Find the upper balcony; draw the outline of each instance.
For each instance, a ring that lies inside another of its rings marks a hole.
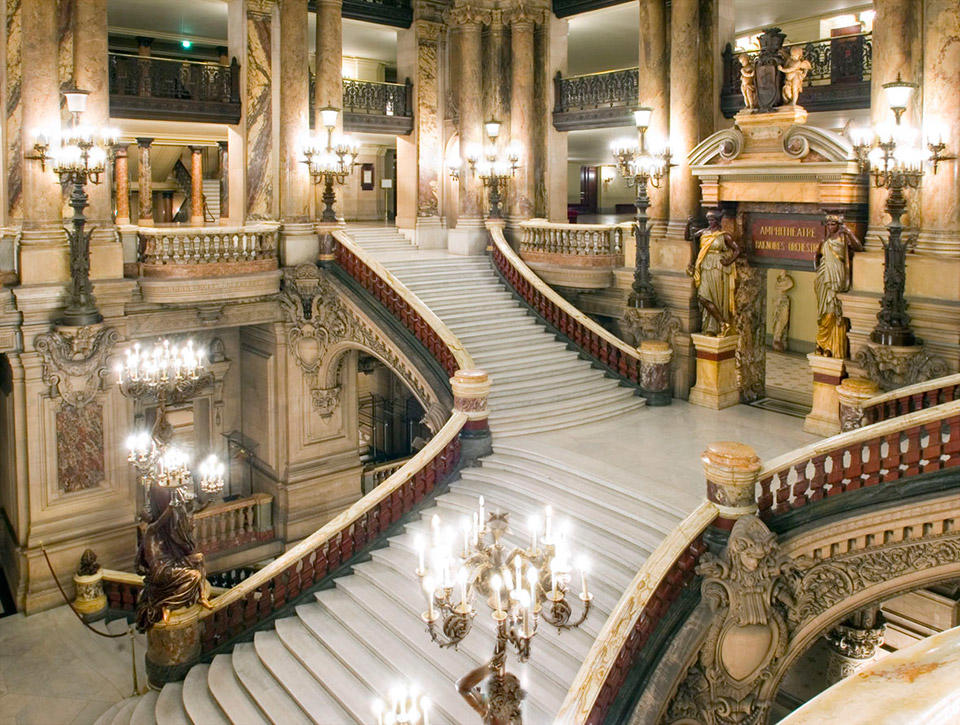
[[[241,119],[240,80],[240,67],[235,57],[228,66],[216,63],[166,59],[157,57],[109,53],[110,113],[112,117],[236,124]]]
[[[344,130],[348,132],[383,133],[397,135],[408,135],[413,129],[412,85],[408,78],[403,84],[398,83],[345,79],[343,81],[343,110]],[[315,127],[315,111],[312,105],[309,112],[311,129]],[[314,75],[310,73],[310,98],[314,97]]]
[[[807,77],[804,90],[800,96],[800,103],[808,112],[860,109],[870,107],[870,82],[872,67],[872,33],[836,37],[800,44],[813,66]],[[554,127],[561,131],[626,126],[632,126],[631,110],[638,104],[638,68],[623,69],[565,77],[558,73],[554,80],[555,88]],[[725,117],[731,117],[744,107],[740,89],[738,53],[728,45],[723,53],[723,83],[721,88],[720,105]],[[745,51],[754,56],[758,51]]]

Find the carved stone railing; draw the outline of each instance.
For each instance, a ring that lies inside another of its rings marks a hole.
[[[363,470],[363,489],[367,491],[371,490],[385,481],[405,464],[409,459],[409,457],[379,464]]]
[[[221,227],[213,226],[195,227],[181,226],[159,227],[140,227],[138,231],[141,276],[173,278],[230,276],[277,269],[278,224],[263,224],[238,227]]]
[[[637,105],[639,68],[629,68],[618,70],[564,77],[558,72],[554,79],[555,92],[554,125],[560,131],[629,125],[633,108]]]
[[[524,262],[511,248],[503,236],[503,223],[487,222],[493,243],[492,255],[495,267],[508,286],[552,328],[609,371],[633,385],[639,385],[641,361],[638,351],[607,331],[559,295]]]
[[[804,87],[798,102],[808,111],[844,110],[870,107],[870,80],[872,73],[872,34],[866,33],[819,40],[807,43],[785,44],[786,49],[795,44],[804,47],[804,56],[813,66],[806,78]],[[726,117],[731,117],[744,107],[740,86],[740,64],[737,58],[742,52],[735,52],[729,44],[723,51],[723,83],[721,93],[721,109]],[[748,55],[755,56],[759,51],[747,51]]]
[[[200,551],[206,554],[237,549],[251,544],[269,541],[274,538],[273,509],[273,497],[265,493],[256,493],[251,496],[210,506],[196,513],[192,519],[194,536]]]
[[[111,53],[109,59],[110,113],[112,117],[209,122],[237,124],[241,116],[241,105],[239,89],[240,67],[235,57],[229,65]]]
[[[408,79],[402,84],[398,83],[343,79],[343,90],[344,130],[351,132],[379,132],[406,135],[413,130],[413,107],[412,84]],[[309,77],[310,97],[314,97],[315,76],[311,73]],[[315,111],[312,105],[309,111],[309,123],[312,128],[315,123]]]
[[[802,506],[878,484],[904,483],[908,478],[960,465],[960,402],[952,402],[828,438],[772,460],[758,471],[755,495],[760,515],[774,527],[778,517]],[[565,725],[602,723],[647,642],[663,651],[664,640],[650,640],[658,626],[671,621],[676,632],[678,614],[669,612],[685,589],[691,584],[696,566],[705,549],[704,535],[712,524],[729,531],[729,515],[741,501],[727,501],[727,513],[720,510],[719,497],[703,502],[651,554],[617,604],[591,648],[569,690],[555,722]],[[910,495],[921,497],[936,489],[913,486]],[[646,667],[655,669],[659,653],[650,653]],[[792,522],[798,526],[816,519],[816,510],[810,509],[813,519]],[[748,488],[753,487],[750,477],[743,478]],[[843,509],[834,505],[834,513]]]
[[[459,464],[461,451],[460,434],[471,415],[456,408],[428,444],[373,490],[322,527],[262,569],[214,600],[212,608],[201,612],[201,649],[207,655],[280,613],[292,601],[368,548],[455,471]],[[336,260],[349,275],[371,294],[418,339],[441,367],[451,375],[459,369],[473,369],[473,361],[454,334],[412,293],[342,231],[335,231]]]
[[[136,608],[136,602],[143,585],[143,576],[133,573],[106,569],[102,569],[103,578],[102,583],[105,595],[107,596],[108,608],[115,611],[126,612],[133,612]]]
[[[522,231],[519,247],[520,257],[549,285],[583,290],[588,289],[604,289],[613,286],[613,269],[623,265],[623,241],[625,233],[629,233],[632,228],[630,223],[615,225],[560,224],[538,219],[520,223]]]
[[[867,425],[960,399],[960,374],[954,374],[893,390],[867,399],[861,405],[863,425]]]
[[[902,479],[960,465],[960,401],[955,401],[887,420],[828,438],[767,462],[759,477],[758,509],[764,518],[769,518],[845,492],[898,481]]]

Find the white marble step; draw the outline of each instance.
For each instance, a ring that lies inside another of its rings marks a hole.
[[[250,725],[266,725],[269,721],[256,704],[242,684],[234,671],[231,654],[215,655],[207,673],[207,686],[213,698],[226,717],[228,722],[237,723],[250,723]],[[193,713],[188,706],[188,713],[193,719]]]
[[[574,394],[566,394],[559,396],[553,401],[532,406],[510,408],[505,410],[491,409],[489,417],[491,423],[495,421],[506,423],[529,419],[533,417],[549,421],[556,416],[563,416],[570,412],[593,410],[618,403],[636,400],[641,407],[644,403],[644,399],[636,396],[633,389],[621,387],[614,383],[614,387],[603,392],[587,396],[581,396]],[[496,365],[491,365],[494,371],[496,373]]]
[[[635,398],[630,400],[580,412],[554,416],[548,419],[540,420],[533,418],[496,423],[492,414],[490,418],[491,428],[495,435],[507,437],[546,432],[565,428],[585,425],[592,422],[604,420],[636,410],[644,405],[643,398]]]
[[[156,705],[160,693],[155,690],[150,690],[136,701],[135,709],[131,713],[129,720],[130,725],[153,725],[157,722],[156,717]]]
[[[283,686],[305,714],[317,725],[350,725],[356,721],[347,714],[335,700],[303,665],[285,646],[276,631],[262,631],[255,634],[254,645],[261,662],[268,668],[275,679]]]
[[[583,375],[597,373],[603,374],[600,370],[592,367],[589,361],[582,360],[574,356],[569,356],[565,359],[549,364],[540,363],[523,368],[510,369],[500,371],[494,382],[499,391],[514,390],[523,390],[529,385],[539,385],[548,380],[565,380],[574,375]]]
[[[159,725],[190,725],[190,721],[184,708],[183,699],[183,682],[172,682],[164,685],[155,704],[154,712],[156,721]]]
[[[246,642],[235,645],[232,655],[233,669],[240,682],[273,725],[308,725],[309,721],[292,697],[277,681],[261,661],[253,643]]]
[[[371,705],[375,698],[389,694],[371,688],[364,680],[342,664],[335,651],[338,642],[332,640],[333,650],[325,644],[335,635],[333,629],[325,630],[323,621],[316,622],[321,632],[315,632],[308,624],[324,614],[317,604],[311,603],[296,607],[297,616],[280,619],[275,623],[275,630],[286,647],[314,677],[347,714],[359,723],[367,723],[371,718]],[[389,688],[393,683],[379,683],[385,688]],[[320,635],[323,631],[327,631],[327,640]]]
[[[194,725],[229,725],[230,722],[214,698],[208,685],[208,674],[211,666],[206,664],[199,664],[191,668],[184,679],[182,692],[185,711]],[[221,655],[220,657],[229,658]]]
[[[521,393],[509,392],[496,396],[490,396],[489,404],[490,410],[502,413],[509,410],[528,409],[533,406],[546,405],[554,401],[565,400],[583,399],[589,402],[596,400],[602,400],[604,395],[617,393],[623,390],[615,381],[601,375],[587,380],[571,384],[557,385],[552,388],[534,392],[526,389]]]

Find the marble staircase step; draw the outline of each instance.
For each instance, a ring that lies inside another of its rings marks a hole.
[[[127,700],[122,700],[112,705],[103,713],[98,717],[94,724],[95,725],[110,725],[112,722],[115,715],[125,704]]]
[[[131,713],[128,721],[130,725],[153,725],[157,722],[156,715],[156,706],[159,696],[159,691],[153,690],[148,690],[142,697],[134,700],[136,706]]]
[[[574,411],[584,411],[616,403],[636,400],[641,407],[644,403],[644,399],[634,395],[634,389],[616,386],[611,389],[597,394],[582,397],[575,394],[559,397],[553,401],[532,406],[490,411],[490,420],[506,423],[529,419],[533,417],[549,420],[556,416],[562,416]]]
[[[189,718],[194,724],[229,725],[230,721],[226,716],[212,693],[208,684],[208,673],[213,665],[199,664],[191,668],[184,679],[182,692],[184,707]],[[221,655],[227,663],[227,669],[229,669],[229,656]],[[245,693],[237,686],[241,696],[246,699]],[[267,722],[263,718],[251,722]]]
[[[490,423],[495,435],[500,435],[506,437],[545,432],[569,427],[585,425],[590,422],[599,421],[639,409],[645,404],[642,398],[635,398],[613,404],[609,404],[605,407],[593,408],[577,412],[554,416],[547,419],[536,420],[536,418],[518,419],[508,422],[495,423],[493,414],[490,417]]]
[[[183,704],[183,682],[172,682],[164,685],[160,692],[156,702],[154,710],[156,722],[160,725],[191,725]]]
[[[310,721],[304,714],[295,701],[273,676],[260,659],[253,643],[246,642],[235,645],[232,655],[233,669],[241,683],[256,703],[259,708],[274,725],[307,725]]]
[[[261,661],[295,701],[303,712],[317,725],[349,725],[355,722],[326,691],[314,677],[285,646],[276,631],[260,631],[254,636],[254,646]]]
[[[225,714],[229,722],[236,723],[242,722],[257,725],[269,723],[269,720],[257,705],[247,689],[243,686],[239,677],[233,668],[233,659],[231,655],[224,654],[215,656],[209,667],[207,678],[207,684],[210,692],[220,708]]]
[[[591,402],[599,399],[608,394],[613,398],[617,398],[623,389],[618,386],[617,382],[601,376],[586,381],[563,385],[557,385],[550,389],[545,389],[535,392],[525,389],[522,394],[506,394],[498,396],[490,396],[489,405],[491,411],[496,410],[499,414],[509,410],[526,409],[533,406],[545,405],[558,400],[572,400],[578,398]]]

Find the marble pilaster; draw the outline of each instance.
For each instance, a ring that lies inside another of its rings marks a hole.
[[[666,18],[665,4],[660,0],[639,0],[639,27],[645,30],[639,34],[639,66],[645,70],[638,77],[638,105],[653,108],[648,134],[649,140],[667,139],[669,131],[670,106]],[[669,214],[669,193],[652,193],[648,214],[656,237],[662,236]],[[633,257],[624,260],[628,266],[633,266]]]
[[[21,76],[22,123],[20,127],[22,149],[32,149],[36,129],[50,129],[52,136],[59,131],[60,97],[58,59],[57,6],[53,0],[39,0],[22,4],[21,16],[22,37],[30,40],[21,46],[22,66],[31,70]],[[24,285],[61,282],[69,279],[69,253],[61,222],[61,188],[48,163],[44,171],[38,161],[25,161],[22,170],[22,198],[23,232],[20,251],[20,281]]]
[[[218,141],[218,171],[219,179],[220,223],[222,224],[230,219],[229,176],[229,142],[223,141]]]
[[[21,52],[22,0],[8,0],[4,6],[5,37],[4,56],[5,75],[4,92],[4,107],[5,125],[3,137],[5,142],[4,146],[6,201],[3,217],[4,223],[22,218],[23,148],[21,131],[22,125],[22,61]]]
[[[191,199],[190,222],[191,226],[201,226],[204,224],[203,193],[203,146],[189,146],[191,154]]]
[[[129,182],[128,149],[125,144],[120,144],[115,148],[114,169],[116,204],[116,223],[118,225],[130,225],[130,206],[129,199],[130,193]]]
[[[957,155],[960,139],[960,93],[958,89],[958,72],[960,68],[960,5],[954,0],[925,0],[923,15],[924,20],[923,73],[923,125],[927,133],[941,133],[949,148],[946,153]],[[948,161],[939,165],[937,174],[927,173],[923,181],[921,204],[923,224],[917,247],[918,251],[960,259],[960,162]]]
[[[568,20],[555,17],[552,12],[546,12],[544,23],[535,35],[535,49],[537,53],[535,64],[536,77],[535,88],[542,89],[540,93],[535,93],[536,110],[534,115],[538,125],[535,157],[539,165],[535,178],[535,187],[537,191],[536,215],[546,217],[552,222],[565,223],[567,219],[568,132],[557,131],[552,122],[552,111],[556,104],[556,84],[551,81],[559,71],[564,76],[567,70]],[[538,195],[542,188],[543,198]]]
[[[280,102],[279,115],[280,133],[281,219],[283,223],[280,239],[282,265],[290,266],[314,259],[318,251],[317,237],[310,219],[312,187],[306,165],[301,162],[301,143],[309,133],[309,111],[310,107],[308,65],[307,0],[283,0],[280,6],[279,20],[280,28]]]
[[[510,135],[511,141],[520,143],[520,155],[519,168],[512,184],[509,211],[511,222],[516,222],[533,217],[535,199],[533,157],[534,135],[534,38],[535,23],[542,18],[542,13],[519,6],[508,15],[511,35],[511,110],[510,117],[511,131]]]
[[[150,161],[150,147],[154,139],[143,137],[136,138],[138,150],[138,223],[142,225],[150,225],[154,222],[152,183],[152,169]]]
[[[245,74],[244,97],[245,119],[245,218],[252,221],[272,220],[276,218],[274,124],[273,114],[272,1],[247,4],[245,15],[246,51],[247,68]]]
[[[417,180],[416,243],[422,248],[443,246],[445,241],[440,222],[440,200],[439,191],[441,183],[443,144],[440,73],[440,36],[443,26],[436,22],[418,19],[414,26],[416,50],[415,105]]]

